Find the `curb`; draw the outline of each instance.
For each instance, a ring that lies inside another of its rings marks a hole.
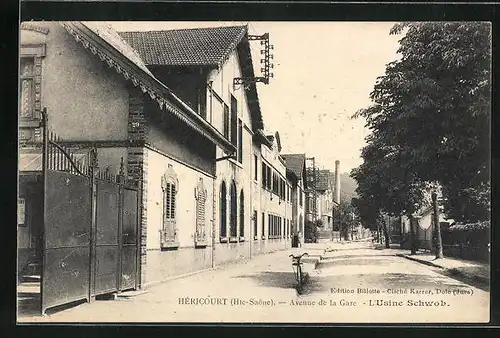
[[[396,254],[396,256],[405,258],[409,260],[413,261],[426,265],[442,269],[449,273],[453,276],[463,277],[469,279],[471,279],[477,281],[481,283],[488,284],[490,283],[490,278],[472,274],[465,273],[456,268],[446,268],[440,265],[427,261],[418,259],[405,254]]]

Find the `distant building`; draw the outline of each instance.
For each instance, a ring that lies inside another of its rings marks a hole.
[[[284,158],[287,171],[287,178],[291,185],[292,189],[291,193],[292,197],[292,235],[299,235],[302,243],[304,240],[304,231],[305,209],[305,190],[307,189],[306,172],[306,158],[305,154],[285,154],[281,156]]]
[[[322,170],[310,168],[307,168],[306,172],[308,189],[306,209],[307,218],[312,221],[319,220],[322,222],[323,230],[327,230],[331,231],[333,228],[333,214],[334,206],[339,204],[334,201],[335,197],[335,189],[336,183],[335,178],[335,174],[329,170]]]

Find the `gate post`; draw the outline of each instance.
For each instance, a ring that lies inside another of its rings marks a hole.
[[[121,157],[120,168],[119,173],[117,177],[119,195],[118,196],[118,242],[118,256],[117,279],[117,289],[120,293],[122,289],[122,258],[123,238],[122,240],[123,232],[123,215],[124,193],[124,186],[125,182],[124,169],[123,157]]]
[[[42,193],[42,210],[43,216],[42,239],[42,266],[40,276],[40,306],[41,314],[45,316],[44,293],[44,279],[45,275],[44,271],[47,265],[46,258],[46,236],[47,212],[46,208],[47,202],[47,194],[46,196],[47,188],[48,154],[48,125],[47,110],[45,106],[41,112],[42,121],[41,126],[43,130],[42,158],[42,178],[43,182]]]
[[[97,190],[96,175],[98,166],[97,153],[97,149],[95,145],[91,152],[90,174],[91,182],[90,180],[91,204],[91,226],[90,230],[89,267],[89,289],[88,302],[92,302],[95,298],[95,275],[96,263],[95,259],[96,255],[96,229],[97,207]]]

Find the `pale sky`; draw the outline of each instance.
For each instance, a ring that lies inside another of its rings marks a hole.
[[[270,33],[270,44],[274,45],[274,70],[274,76],[267,85],[258,82],[257,87],[266,132],[273,133],[279,131],[283,148],[281,153],[305,153],[309,157],[315,157],[317,165],[321,168],[334,170],[335,160],[339,159],[341,172],[347,172],[361,164],[360,151],[365,143],[364,139],[368,132],[364,127],[364,120],[350,120],[350,116],[360,109],[370,105],[369,95],[378,77],[384,74],[386,64],[396,59],[399,36],[389,35],[389,31],[394,23],[389,22],[178,22],[112,22],[111,24],[117,31],[129,30],[150,30],[222,26],[248,24],[250,34],[260,35],[266,33]],[[251,42],[255,73],[260,74],[260,41]]]

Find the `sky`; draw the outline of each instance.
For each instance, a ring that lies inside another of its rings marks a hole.
[[[110,22],[111,26],[119,31],[128,30],[149,30],[237,25],[248,24],[250,34],[261,35],[268,32],[273,49],[274,76],[267,85],[258,82],[257,87],[263,118],[265,131],[271,133],[279,131],[282,147],[282,153],[305,153],[309,157],[314,157],[318,168],[334,170],[336,160],[340,160],[340,172],[348,172],[362,163],[361,150],[365,143],[365,138],[369,131],[364,127],[365,121],[361,119],[349,119],[355,112],[370,105],[369,95],[378,77],[384,74],[386,64],[398,58],[397,52],[399,36],[389,35],[389,31],[394,23],[390,22]],[[256,41],[251,43],[255,71],[258,76],[260,69],[260,42]]]

